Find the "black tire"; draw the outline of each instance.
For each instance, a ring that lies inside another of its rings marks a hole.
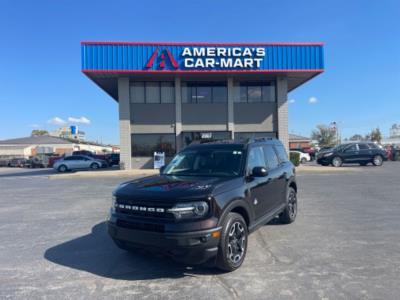
[[[247,250],[248,235],[248,231],[246,223],[244,219],[240,214],[234,213],[229,213],[226,218],[223,225],[219,248],[216,263],[217,268],[221,269],[221,270],[230,272],[235,270],[239,268],[242,264],[245,258]]]
[[[60,165],[57,170],[62,173],[63,172],[65,172],[69,169],[65,166],[67,165]]]
[[[372,161],[373,165],[376,166],[382,166],[383,162],[383,157],[380,155],[375,155]]]
[[[99,169],[100,167],[98,163],[92,163],[90,166],[90,168],[96,170],[94,169]]]
[[[337,167],[341,167],[343,163],[343,160],[338,156],[336,156],[332,158],[332,166]]]
[[[301,164],[305,164],[307,161],[307,159],[303,157],[301,160]]]
[[[287,205],[283,212],[279,215],[280,222],[284,224],[289,224],[294,222],[296,218],[297,214],[297,194],[294,188],[290,187],[288,188],[287,199]]]

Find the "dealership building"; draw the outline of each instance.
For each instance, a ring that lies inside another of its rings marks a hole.
[[[323,48],[322,43],[166,43],[134,42],[81,42],[82,72],[119,103],[119,113],[121,164],[123,169],[153,167],[153,152],[164,152],[167,159],[191,143],[233,138],[238,139],[256,137],[277,137],[289,149],[288,116],[288,93],[324,71]]]

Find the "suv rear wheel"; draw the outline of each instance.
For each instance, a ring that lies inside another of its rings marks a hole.
[[[290,187],[289,188],[287,198],[287,205],[283,212],[279,215],[279,220],[280,218],[281,223],[288,224],[292,223],[295,221],[297,214],[297,194],[294,188]]]
[[[244,261],[247,249],[248,231],[247,226],[245,221],[241,215],[236,213],[229,213],[224,223],[222,231],[218,255],[216,264],[218,268],[227,271],[233,271],[240,267],[243,262]]]
[[[373,164],[376,166],[381,166],[383,164],[383,160],[382,156],[378,155],[374,156],[373,160]]]

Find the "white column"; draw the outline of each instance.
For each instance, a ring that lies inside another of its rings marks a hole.
[[[182,129],[182,107],[181,86],[181,78],[177,76],[175,78],[175,127],[176,143],[176,147],[177,153],[182,147],[182,139],[181,135]]]
[[[131,159],[132,161],[131,152],[131,118],[130,109],[129,86],[129,78],[118,78],[118,90],[119,112],[119,118],[120,140],[120,163],[121,169],[131,169]]]
[[[277,120],[275,129],[278,133],[278,137],[285,147],[288,152],[289,150],[289,141],[288,118],[288,103],[287,98],[288,86],[286,77],[277,77],[277,89],[276,87],[277,94]]]
[[[227,84],[228,100],[227,104],[228,114],[228,120],[227,127],[228,131],[231,131],[231,138],[235,137],[234,136],[234,82],[232,77],[228,77],[227,80]]]

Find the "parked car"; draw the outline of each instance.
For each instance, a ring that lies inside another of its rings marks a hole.
[[[357,163],[363,166],[368,165],[366,164],[371,163],[376,166],[380,166],[384,163],[382,162],[387,159],[387,154],[385,150],[379,145],[372,142],[357,142],[355,143],[348,143],[342,144],[330,150],[325,151],[318,154],[317,159],[317,163],[326,166],[331,164],[335,167],[340,167],[344,163]]]
[[[174,259],[190,264],[196,264],[208,261],[216,261],[216,266],[223,270],[232,271],[240,267],[245,258],[248,244],[248,234],[278,216],[281,222],[286,224],[294,222],[297,214],[297,189],[294,166],[288,159],[285,149],[279,140],[267,138],[262,138],[244,142],[218,142],[190,145],[176,155],[168,165],[160,169],[160,174],[123,183],[114,191],[108,224],[108,232],[119,248],[132,251],[136,247],[154,249],[171,255]]]
[[[8,164],[9,167],[18,167],[22,168],[24,165],[26,161],[26,159],[24,158],[14,158],[10,160]]]
[[[73,156],[68,156],[60,159],[55,162],[53,166],[54,169],[60,172],[64,172],[72,170],[85,169],[95,169],[104,168],[108,166],[107,162],[103,160],[99,160],[92,157],[81,155],[71,155]]]
[[[9,166],[9,164],[10,160],[6,158],[1,158],[0,161],[0,167],[5,167]]]
[[[307,162],[311,161],[311,158],[309,153],[306,153],[298,151],[291,151],[293,150],[289,151],[293,153],[298,153],[300,156],[300,162],[301,164],[305,164]]]
[[[119,165],[120,161],[120,154],[118,153],[110,153],[112,154],[107,154],[106,157],[106,161],[108,162],[109,166],[118,165]]]

